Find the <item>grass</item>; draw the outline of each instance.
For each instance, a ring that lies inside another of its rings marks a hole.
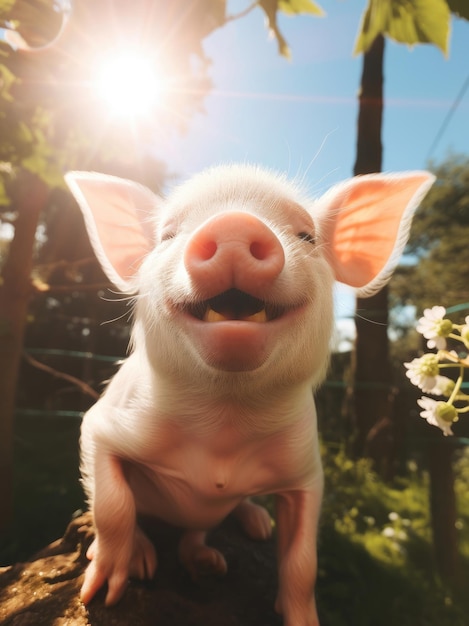
[[[318,586],[318,604],[322,608],[323,622],[328,626],[340,626],[350,624],[365,626],[468,626],[469,602],[464,587],[468,579],[469,563],[467,559],[469,510],[465,497],[460,499],[461,576],[456,589],[445,585],[435,572],[430,527],[428,493],[428,478],[425,473],[410,471],[408,477],[398,479],[391,485],[385,484],[373,473],[368,460],[350,461],[340,448],[324,449],[326,484],[326,493],[323,509],[321,539],[319,549],[320,568]],[[462,494],[461,467],[457,467],[457,488]],[[469,473],[469,456],[466,462]]]

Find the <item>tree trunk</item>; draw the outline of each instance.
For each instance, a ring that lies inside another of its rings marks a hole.
[[[454,486],[454,475],[452,463],[453,457],[453,447],[445,442],[440,439],[429,446],[430,499],[434,556],[437,569],[441,577],[448,583],[454,586],[458,582],[459,564],[458,539],[456,525],[457,513],[456,498]]]
[[[47,200],[48,188],[37,176],[23,170],[16,181],[15,207],[17,212],[14,237],[10,245],[9,253],[4,265],[0,285],[0,465],[0,531],[4,531],[11,525],[13,510],[12,482],[13,478],[13,433],[15,402],[17,382],[23,344],[24,329],[31,292],[31,275],[35,237],[39,215]]]
[[[391,407],[390,402],[390,369],[388,353],[388,291],[386,287],[370,298],[357,298],[356,307],[356,346],[354,360],[354,387],[353,410],[355,435],[353,448],[354,456],[369,456],[382,464],[384,460],[388,472],[392,464],[389,459],[382,458],[392,454],[392,437],[389,432]],[[379,35],[364,56],[359,102],[356,161],[354,168],[354,175],[380,172],[382,164],[382,143],[381,139],[383,106],[383,81],[384,37]],[[380,433],[379,445],[375,446],[373,433]],[[387,433],[384,437],[382,428],[374,428],[378,422],[384,425]]]
[[[359,107],[357,137],[357,149],[354,170],[355,175],[380,172],[382,164],[382,143],[381,139],[383,108],[383,85],[384,37],[379,35],[364,56],[359,98]]]

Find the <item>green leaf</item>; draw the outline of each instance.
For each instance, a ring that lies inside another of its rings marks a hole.
[[[295,15],[301,13],[305,13],[320,16],[324,15],[323,9],[309,0],[259,0],[259,5],[264,11],[267,17],[269,29],[277,41],[280,54],[290,60],[291,54],[290,49],[278,26],[277,19],[277,14],[279,10],[288,15]]]
[[[469,20],[469,2],[466,0],[447,0],[447,2],[451,12],[455,14],[464,19]]]
[[[308,14],[318,16],[324,16],[325,14],[324,10],[317,4],[312,2],[309,0],[278,0],[278,9],[284,13],[288,15],[303,14]]]
[[[400,43],[411,45],[419,43],[432,43],[441,49],[445,55],[448,51],[448,45],[450,25],[450,11],[446,0],[370,0],[363,16],[360,29],[355,48],[355,53],[366,52],[379,34],[383,34]]]

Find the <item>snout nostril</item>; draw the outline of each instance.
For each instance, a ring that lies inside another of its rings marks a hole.
[[[196,255],[199,259],[199,260],[206,261],[210,260],[215,254],[217,250],[217,245],[216,241],[210,240],[200,241],[197,246]]]
[[[267,247],[263,242],[255,241],[250,244],[250,252],[252,256],[256,259],[260,261],[265,260],[269,253]]]

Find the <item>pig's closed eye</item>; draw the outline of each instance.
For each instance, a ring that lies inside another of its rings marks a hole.
[[[311,233],[305,232],[301,232],[296,235],[301,240],[314,245],[316,243],[316,239],[315,238]]]
[[[176,236],[176,232],[172,230],[168,230],[168,231],[163,232],[161,236],[161,242],[163,242],[171,239],[175,237]]]

